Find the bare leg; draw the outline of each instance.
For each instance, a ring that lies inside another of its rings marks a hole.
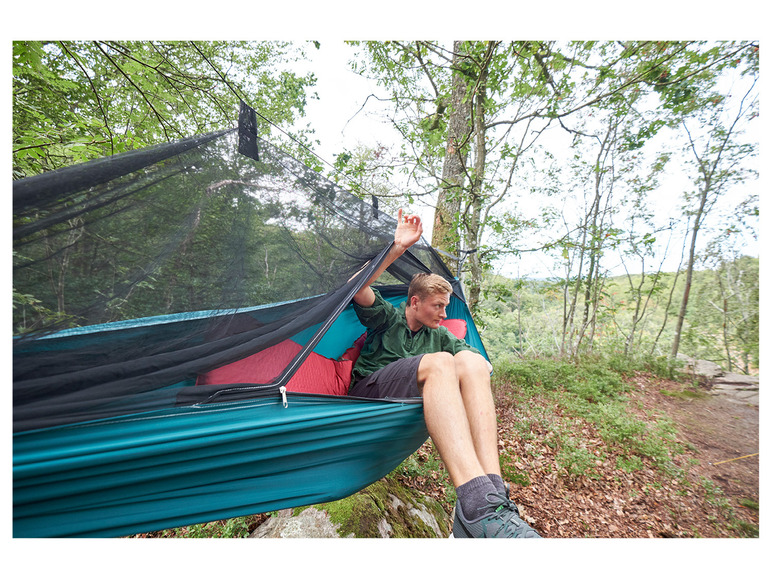
[[[427,427],[457,490],[458,498],[454,519],[454,537],[540,537],[537,533],[521,519],[514,503],[497,491],[494,483],[487,475],[500,473],[495,412],[487,365],[482,357],[476,354],[463,352],[453,356],[448,353],[427,354],[422,357],[418,371],[418,382],[424,401],[424,415]]]
[[[486,426],[488,410],[479,401],[480,396],[475,388],[469,387],[466,396],[474,406],[472,419],[474,430],[471,425],[461,388],[455,359],[450,353],[439,353],[423,355],[418,372],[418,382],[424,401],[424,415],[429,433],[438,449],[455,487],[459,486],[474,478],[485,475],[489,472],[498,473],[498,457],[495,458],[495,470],[486,471],[478,457],[477,446],[484,447],[490,440],[490,427]],[[493,462],[490,450],[484,449],[485,462]],[[495,440],[495,417],[493,418],[493,452],[497,451]],[[470,381],[468,368],[461,371],[465,376],[465,382]],[[479,443],[474,440],[473,431],[482,437]]]
[[[490,386],[490,377],[488,367],[483,357],[470,351],[461,351],[454,356],[455,365],[460,385],[460,389],[464,404],[477,457],[486,474],[494,474],[501,475],[498,448],[497,426],[495,408]]]

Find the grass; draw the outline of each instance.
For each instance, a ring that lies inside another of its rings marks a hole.
[[[690,470],[694,459],[685,459],[680,455],[695,450],[692,445],[679,439],[677,426],[670,417],[655,411],[646,411],[643,405],[633,402],[630,390],[637,381],[629,379],[641,373],[666,377],[674,375],[672,366],[655,361],[630,360],[626,364],[622,358],[597,356],[577,362],[550,358],[522,360],[499,364],[494,379],[494,392],[500,406],[510,408],[515,417],[508,419],[509,432],[524,441],[520,451],[524,464],[530,460],[529,453],[522,450],[538,440],[552,455],[535,466],[544,475],[556,469],[564,484],[580,483],[572,488],[583,488],[601,476],[628,481],[640,470],[649,482],[652,471],[660,473],[640,492],[654,496],[663,490],[656,485],[666,485],[669,491],[685,497],[700,496],[712,514],[712,524],[722,533],[729,531],[733,536],[758,537],[758,526],[741,519],[736,509],[758,510],[758,504],[748,499],[732,504],[717,484],[707,478],[695,482]],[[659,391],[664,395],[690,400],[705,398],[706,394],[690,385],[688,377],[680,376],[683,387]],[[512,466],[518,461],[517,457],[501,456],[506,477],[526,487],[535,473],[522,472]]]
[[[547,431],[546,443],[557,451],[558,468],[570,478],[585,476],[592,478],[596,476],[595,462],[603,459],[603,453],[588,448],[586,442],[574,434],[578,424],[589,424],[610,450],[622,456],[617,463],[628,473],[641,468],[644,459],[648,458],[664,471],[671,474],[676,470],[671,460],[674,455],[682,453],[685,449],[676,439],[674,426],[667,418],[659,417],[654,420],[642,420],[630,412],[629,403],[625,394],[629,388],[623,377],[646,367],[644,363],[631,361],[625,366],[619,357],[607,358],[598,357],[577,363],[553,359],[534,359],[499,365],[494,380],[499,394],[509,398],[515,407],[536,407],[528,402],[535,397],[547,402],[545,407],[557,409],[550,417],[544,413],[530,418],[531,422],[521,426],[525,429],[537,422]]]
[[[753,500],[744,498],[739,500],[739,504],[744,507],[748,508],[752,510],[759,511],[759,503]]]
[[[687,389],[671,390],[664,389],[660,390],[660,394],[674,398],[685,400],[703,399],[710,396],[706,392],[694,389],[686,388]]]
[[[518,465],[517,458],[514,458],[507,454],[503,454],[500,459],[503,478],[512,483],[525,487],[529,486],[531,483],[528,472]]]
[[[151,538],[246,538],[263,518],[257,515],[239,517],[168,529],[160,531],[135,535],[135,537]]]

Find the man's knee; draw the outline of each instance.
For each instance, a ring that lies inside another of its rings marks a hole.
[[[480,354],[468,350],[464,350],[454,354],[454,363],[457,369],[457,372],[463,374],[468,373],[479,374],[477,373],[489,374],[489,367],[486,359]]]
[[[451,377],[456,377],[455,361],[454,356],[447,352],[435,352],[437,353],[424,354],[421,360],[418,373],[419,383],[424,383],[428,378],[439,376]]]

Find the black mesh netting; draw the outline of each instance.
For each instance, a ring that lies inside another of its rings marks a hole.
[[[209,400],[214,395],[255,396],[267,389],[254,384],[197,387],[193,396],[188,395],[201,373],[294,338],[304,349],[275,378],[260,381],[274,389],[285,381],[344,308],[393,239],[395,220],[265,142],[258,140],[259,161],[238,153],[238,132],[232,130],[116,156],[14,182],[14,295],[14,429],[25,430]],[[421,242],[392,266],[379,283],[405,284],[416,271],[432,270],[453,279],[430,246]],[[354,276],[368,262],[368,270]]]

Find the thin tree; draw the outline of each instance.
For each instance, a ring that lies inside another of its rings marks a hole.
[[[685,285],[675,329],[675,334],[671,350],[671,358],[675,358],[678,354],[683,326],[687,311],[692,284],[698,237],[707,217],[719,198],[731,185],[741,181],[747,176],[748,170],[743,164],[743,160],[755,153],[755,147],[749,143],[737,142],[741,134],[742,122],[749,114],[754,117],[757,104],[756,81],[755,78],[737,106],[736,114],[730,118],[728,125],[721,121],[726,99],[716,95],[713,109],[707,125],[709,128],[705,143],[701,145],[698,138],[690,128],[686,119],[681,123],[688,143],[688,149],[693,156],[693,163],[696,170],[696,183],[698,188],[690,228],[691,235],[686,270]]]

